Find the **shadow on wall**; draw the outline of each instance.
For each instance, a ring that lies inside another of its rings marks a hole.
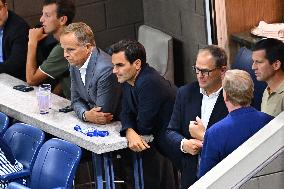
[[[173,46],[174,64],[174,77],[175,83],[178,87],[183,85],[185,84],[184,71],[183,58],[181,57],[184,57],[183,46],[182,41],[179,40],[174,38],[173,41]]]

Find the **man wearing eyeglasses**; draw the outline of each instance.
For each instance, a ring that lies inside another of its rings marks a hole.
[[[27,50],[28,34],[29,27],[27,23],[20,17],[13,12],[8,10],[8,6],[5,0],[0,0],[0,73],[6,73],[22,80],[25,80],[25,63]]]
[[[181,172],[181,188],[187,188],[197,180],[198,160],[198,154],[202,146],[202,141],[196,139],[190,135],[189,128],[190,123],[194,123],[205,129],[222,119],[229,113],[225,105],[222,94],[222,78],[227,68],[227,56],[224,50],[217,46],[211,45],[199,50],[195,66],[193,66],[193,70],[196,75],[198,81],[184,86],[178,90],[176,100],[170,122],[167,128],[167,137],[169,144],[169,151],[168,153],[169,157]]]

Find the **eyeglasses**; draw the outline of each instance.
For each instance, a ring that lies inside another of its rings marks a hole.
[[[192,66],[192,68],[195,74],[198,75],[200,72],[202,76],[209,76],[211,72],[212,72],[217,69],[218,69],[220,68],[216,68],[209,70],[211,69],[200,69],[195,66]]]

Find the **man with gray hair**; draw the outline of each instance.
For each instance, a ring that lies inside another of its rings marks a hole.
[[[229,112],[229,113],[225,118],[211,126],[205,133],[199,173],[199,177],[203,176],[207,172],[225,158],[269,122],[273,119],[273,117],[265,113],[258,111],[252,107],[250,105],[253,95],[254,85],[249,73],[241,70],[228,70],[225,74],[222,84],[224,101]]]
[[[118,110],[121,91],[116,77],[112,72],[113,66],[111,62],[111,57],[107,53],[96,47],[94,35],[90,27],[84,23],[79,22],[77,23],[73,23],[64,28],[63,32],[61,33],[60,40],[61,45],[64,50],[64,56],[68,61],[70,65],[71,87],[71,105],[79,118],[84,121],[99,124],[105,124],[111,122],[118,114]]]

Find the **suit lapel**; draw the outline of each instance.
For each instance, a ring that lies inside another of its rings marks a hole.
[[[85,85],[86,89],[90,88],[91,83],[93,76],[94,78],[96,63],[97,65],[97,60],[96,60],[98,56],[98,51],[96,47],[95,46],[92,52],[91,58],[90,58],[86,72]]]
[[[223,91],[221,90],[217,99],[216,103],[214,107],[208,123],[208,128],[215,123],[219,121],[225,117],[228,113],[227,107],[226,106],[224,102],[223,95],[222,96]]]

